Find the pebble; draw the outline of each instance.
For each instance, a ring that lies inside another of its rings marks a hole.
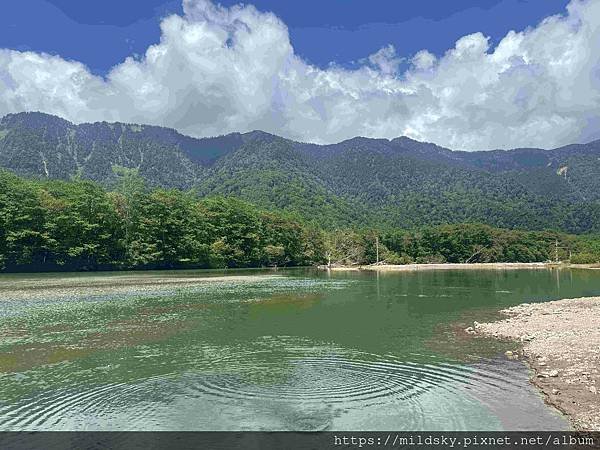
[[[538,378],[542,378],[557,377],[559,373],[557,370],[552,370],[548,372],[544,372],[537,374]]]
[[[522,352],[529,351],[538,386],[548,395],[547,399],[550,403],[557,404],[571,417],[575,429],[600,430],[600,345],[600,297],[559,301],[555,303],[548,303],[513,307],[503,312],[509,317],[492,325],[481,325],[477,332],[482,331],[486,334],[511,338],[520,343],[523,349],[505,354],[512,360],[512,355],[527,356]],[[554,362],[560,362],[560,369]]]

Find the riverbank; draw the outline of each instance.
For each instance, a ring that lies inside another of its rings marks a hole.
[[[568,266],[569,268],[578,269],[585,269],[600,270],[600,264],[596,263],[597,264],[569,264]]]
[[[591,297],[532,304],[522,304],[502,311],[508,318],[492,323],[476,324],[465,331],[473,334],[477,334],[513,340],[521,347],[513,352],[507,352],[507,357],[514,358],[523,357],[529,364],[534,372],[531,382],[540,389],[545,396],[546,402],[566,414],[576,430],[600,431],[600,297]]]
[[[0,281],[0,300],[37,300],[56,299],[74,297],[88,297],[125,294],[130,295],[142,295],[160,292],[174,291],[180,289],[199,287],[208,283],[253,282],[271,279],[280,275],[245,275],[167,276],[150,272],[144,275],[130,274],[103,276],[68,276],[41,280],[26,278],[22,280],[9,279]]]
[[[543,269],[567,266],[555,263],[442,263],[438,264],[415,264],[397,265],[379,264],[359,266],[333,266],[335,267],[320,266],[322,269],[336,271],[371,271],[384,272],[434,270],[503,270],[530,269]]]

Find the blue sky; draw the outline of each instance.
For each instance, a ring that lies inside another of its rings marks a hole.
[[[303,142],[332,143],[358,136],[391,139],[402,135],[454,149],[473,150],[525,147],[551,148],[600,138],[600,0],[257,0],[242,6],[232,0],[128,0],[16,0],[4,2],[0,20],[0,115],[24,111],[43,111],[76,122],[115,121],[166,126],[192,136],[210,136],[258,129]]]
[[[519,30],[538,24],[544,17],[563,12],[568,1],[564,0],[307,0],[300,1],[279,0],[256,0],[249,2],[260,10],[273,12],[287,24],[296,53],[311,63],[324,67],[333,62],[348,67],[389,44],[394,45],[399,56],[409,56],[424,48],[438,55],[451,48],[456,40],[462,36],[479,31],[491,37],[492,44],[499,41],[510,29]],[[83,62],[95,73],[104,75],[112,67],[132,54],[142,54],[149,45],[158,42],[160,36],[159,23],[161,18],[170,13],[182,14],[181,1],[149,0],[19,0],[4,2],[0,19],[0,47],[49,53]],[[220,1],[225,7],[240,3],[233,0]]]

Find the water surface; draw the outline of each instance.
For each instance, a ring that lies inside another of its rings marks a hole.
[[[600,272],[572,270],[451,271],[403,273],[328,273],[311,270],[241,271],[226,279],[218,272],[165,272],[88,275],[3,275],[0,281],[0,430],[479,430],[556,429],[568,427],[565,419],[544,404],[539,394],[528,384],[528,369],[519,361],[508,361],[502,353],[515,345],[467,336],[458,331],[474,322],[495,319],[499,309],[519,303],[600,294]],[[155,278],[218,276],[213,281],[158,287],[148,282]]]

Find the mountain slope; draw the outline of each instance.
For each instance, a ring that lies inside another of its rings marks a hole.
[[[600,231],[600,142],[569,146],[553,150],[529,149],[459,152],[401,137],[393,140],[356,138],[332,145],[317,145],[296,142],[259,131],[200,139],[184,136],[171,129],[151,126],[115,123],[73,124],[57,117],[39,113],[21,113],[6,116],[0,120],[0,165],[22,175],[66,179],[77,175],[109,185],[115,180],[113,165],[136,168],[150,185],[185,189],[195,188],[203,195],[234,195],[268,208],[287,211],[329,227],[349,225],[383,225],[409,227],[420,225],[474,221],[502,227],[539,229],[552,228],[575,232]]]

